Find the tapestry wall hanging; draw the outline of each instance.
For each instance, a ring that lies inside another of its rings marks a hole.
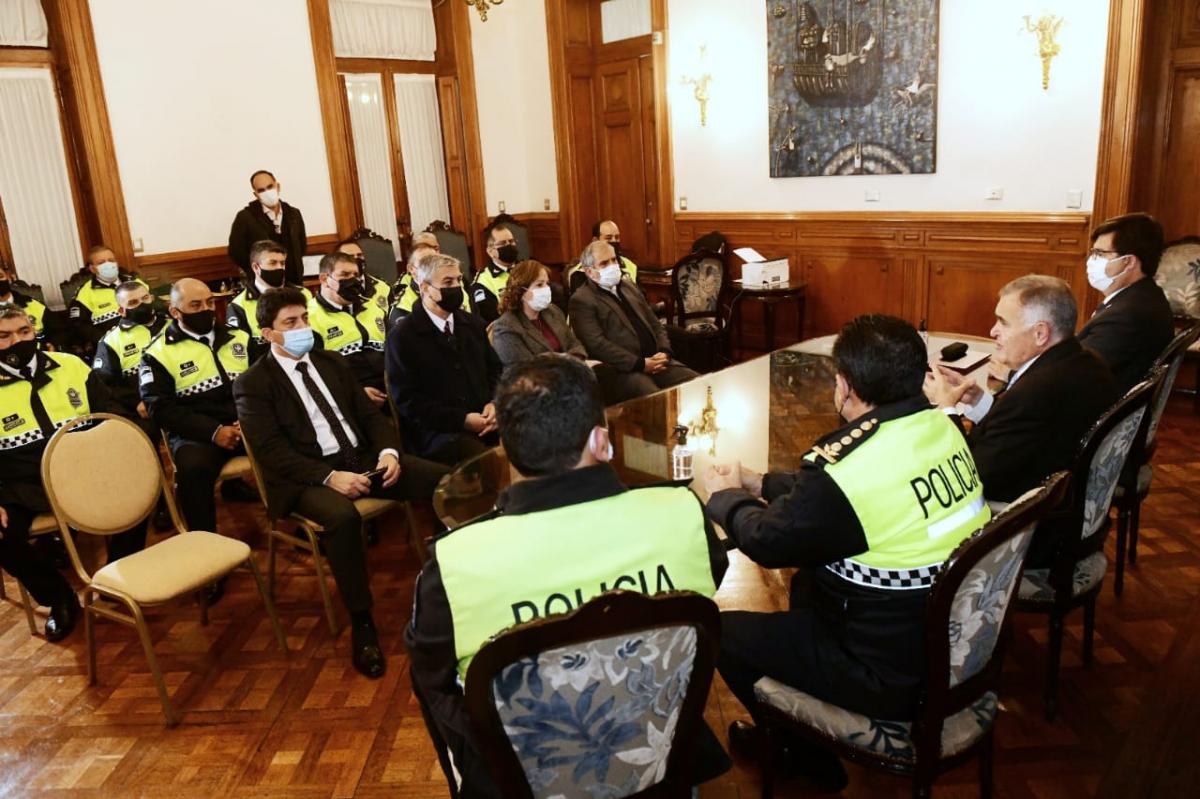
[[[938,63],[938,0],[767,0],[770,163],[771,177],[868,174],[914,174],[935,172]]]

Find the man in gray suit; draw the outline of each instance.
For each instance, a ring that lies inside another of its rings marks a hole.
[[[571,295],[569,306],[570,324],[591,358],[608,365],[616,372],[615,387],[622,399],[642,396],[683,383],[699,375],[672,357],[667,333],[641,292],[623,274],[614,248],[607,241],[592,241],[581,255],[580,264],[589,281]]]

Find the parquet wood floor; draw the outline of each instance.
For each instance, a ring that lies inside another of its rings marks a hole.
[[[0,602],[0,796],[69,797],[444,797],[448,794],[410,689],[401,632],[407,620],[418,563],[405,542],[401,515],[383,521],[380,544],[371,551],[377,617],[390,664],[384,678],[373,682],[358,675],[349,663],[349,634],[333,640],[326,627],[313,573],[301,554],[283,554],[277,602],[292,652],[285,660],[276,649],[249,576],[235,576],[204,628],[195,604],[153,614],[150,629],[174,700],[184,719],[177,728],[166,729],[138,640],[131,629],[103,621],[98,627],[100,677],[97,686],[86,686],[82,629],[57,646],[29,636],[20,607]],[[1200,421],[1189,400],[1175,400],[1163,424],[1152,492],[1144,509],[1139,563],[1127,573],[1125,596],[1116,600],[1107,582],[1098,609],[1096,663],[1086,671],[1079,660],[1080,616],[1071,618],[1063,661],[1060,719],[1049,725],[1040,715],[1046,621],[1040,617],[1019,617],[1007,661],[998,729],[997,796],[1025,799],[1092,796],[1179,796],[1200,794],[1197,678],[1200,674],[1200,513]],[[771,607],[761,571],[737,557],[718,598],[724,607]],[[702,797],[751,799],[761,789],[754,764],[738,762],[730,773],[703,788]],[[905,781],[852,767],[846,796],[902,797],[910,791]],[[255,505],[227,503],[221,511],[222,531],[260,546],[261,513]],[[718,679],[705,713],[719,734],[744,712]],[[971,764],[944,776],[935,788],[940,798],[977,796],[975,766]],[[807,786],[798,781],[780,784],[779,796],[807,796]],[[10,598],[17,586],[6,576]]]

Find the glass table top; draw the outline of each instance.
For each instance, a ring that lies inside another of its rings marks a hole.
[[[691,487],[705,500],[701,477],[711,464],[738,461],[754,471],[796,470],[815,439],[842,425],[833,403],[834,371],[831,355],[833,335],[808,340],[690,381],[682,385],[609,407],[606,413],[614,450],[612,464],[623,481],[631,487],[673,481],[672,455],[676,425],[689,426],[688,445],[693,453]],[[492,510],[500,491],[522,477],[510,466],[501,446],[461,464],[441,481],[433,498],[435,510],[447,528],[458,527]],[[994,346],[990,339],[932,333],[927,338],[932,363],[943,346],[960,340],[973,350],[990,355]],[[986,386],[987,362],[968,374]],[[707,415],[714,424],[704,425],[710,390],[712,403]]]

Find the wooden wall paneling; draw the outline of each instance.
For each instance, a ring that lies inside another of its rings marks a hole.
[[[1200,46],[1200,0],[1184,0],[1178,4],[1175,44],[1179,46]]]
[[[559,265],[574,259],[578,255],[568,248],[563,236],[563,227],[559,212],[533,212],[514,215],[515,219],[525,225],[529,233],[532,257],[548,265]]]
[[[1163,163],[1156,206],[1156,215],[1162,224],[1168,241],[1184,236],[1200,234],[1200,196],[1195,188],[1200,185],[1200,62],[1193,66],[1174,66],[1169,81],[1169,110],[1163,145]]]
[[[649,229],[645,223],[647,187],[643,138],[640,59],[636,56],[597,65],[595,73],[598,113],[595,121],[598,149],[600,215],[613,217],[622,223],[622,247],[635,261],[653,263],[657,261],[648,250]]]
[[[192,277],[206,281],[228,280],[232,284],[241,278],[240,269],[229,259],[225,245],[191,250],[136,256],[133,261],[143,279],[153,287],[170,284],[183,277]],[[329,253],[341,238],[335,233],[308,237],[308,255]]]
[[[1064,268],[1061,262],[1054,264],[1040,258],[1008,254],[998,257],[985,253],[973,254],[936,253],[927,257],[926,319],[929,330],[987,336],[994,323],[994,311],[1000,288],[1013,279],[1033,273],[1063,276]]]
[[[594,164],[591,142],[575,136],[575,113],[577,100],[574,94],[575,85],[582,75],[589,96],[591,91],[588,44],[590,39],[588,15],[579,13],[579,6],[562,0],[549,0],[546,4],[552,111],[555,139],[556,174],[561,229],[560,236],[569,245],[574,245],[580,237],[585,211],[579,207],[589,196],[579,191],[581,177],[576,163]]]
[[[351,178],[350,134],[341,111],[344,94],[338,76],[328,0],[308,0],[309,21],[317,83],[337,232],[341,236],[349,235],[356,226],[355,196]]]
[[[1147,14],[1151,5],[1150,0],[1112,0],[1109,15],[1109,32],[1101,113],[1101,125],[1093,208],[1094,218],[1103,220],[1132,210],[1135,187],[1135,160],[1140,116],[1145,99],[1142,90]]]
[[[54,53],[55,72],[63,103],[63,121],[70,134],[72,152],[84,220],[85,244],[101,240],[113,250],[119,262],[133,263],[133,249],[95,42],[88,0],[44,0],[43,5],[49,27],[51,48]]]
[[[806,337],[836,333],[845,322],[863,313],[885,313],[902,317],[904,310],[905,271],[900,256],[889,251],[864,249],[852,251],[803,252],[803,279],[806,284]]]

